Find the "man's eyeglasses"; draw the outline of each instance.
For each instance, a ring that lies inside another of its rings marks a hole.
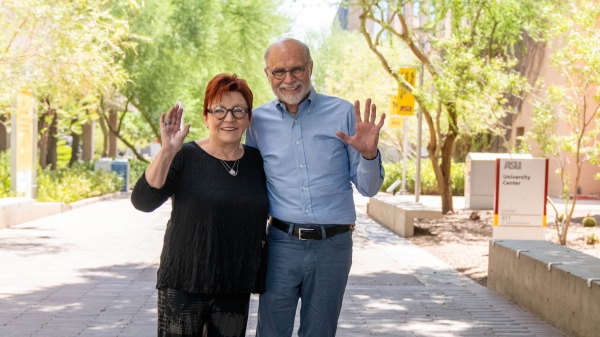
[[[276,69],[271,72],[271,73],[275,78],[279,80],[283,80],[288,72],[295,78],[297,78],[301,77],[306,69],[306,66],[312,61],[308,61],[304,66],[298,67],[294,67],[288,70],[282,69]]]
[[[242,119],[246,116],[248,112],[248,108],[244,106],[239,105],[227,110],[225,107],[219,106],[214,107],[216,108],[211,109],[207,109],[207,111],[213,115],[216,119],[221,120],[225,119],[227,115],[228,112],[231,112],[234,118],[238,120]]]

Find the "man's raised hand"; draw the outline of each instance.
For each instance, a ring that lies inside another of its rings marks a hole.
[[[384,124],[385,118],[385,113],[381,115],[379,123],[375,124],[376,118],[376,104],[371,104],[371,100],[369,97],[366,101],[363,120],[361,119],[360,106],[360,102],[357,100],[354,105],[354,110],[356,122],[356,133],[351,137],[338,130],[335,134],[356,150],[366,159],[374,159],[377,155],[377,148],[380,131]]]

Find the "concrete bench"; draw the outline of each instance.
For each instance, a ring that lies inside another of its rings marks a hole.
[[[580,252],[574,249],[543,241],[491,240],[489,247],[489,265],[487,286],[535,314],[570,336],[600,336],[600,259]]]
[[[397,197],[383,194],[370,198],[367,207],[367,214],[380,223],[384,225],[402,237],[410,237],[414,236],[414,218],[427,219],[440,219],[442,216],[442,210],[426,206],[420,203],[404,201]]]

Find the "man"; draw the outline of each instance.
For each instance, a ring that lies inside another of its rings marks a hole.
[[[265,72],[277,98],[253,111],[253,117],[247,133],[246,143],[259,149],[263,157],[270,203],[270,216],[268,235],[269,254],[267,268],[266,292],[260,296],[257,333],[257,337],[287,337],[292,335],[297,303],[301,299],[299,336],[335,336],[344,293],[352,261],[352,231],[356,218],[352,182],[363,196],[374,196],[378,191],[385,177],[377,147],[379,132],[384,122],[384,114],[377,125],[375,106],[367,99],[362,122],[358,100],[354,105],[341,99],[316,93],[311,84],[313,64],[308,47],[295,39],[285,39],[272,44],[265,53]]]

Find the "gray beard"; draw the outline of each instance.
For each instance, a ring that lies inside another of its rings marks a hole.
[[[307,83],[303,83],[298,81],[302,89],[299,93],[290,95],[283,94],[280,88],[273,89],[273,92],[278,99],[283,102],[292,105],[296,105],[300,103],[307,95],[311,91],[312,85],[310,78]]]

